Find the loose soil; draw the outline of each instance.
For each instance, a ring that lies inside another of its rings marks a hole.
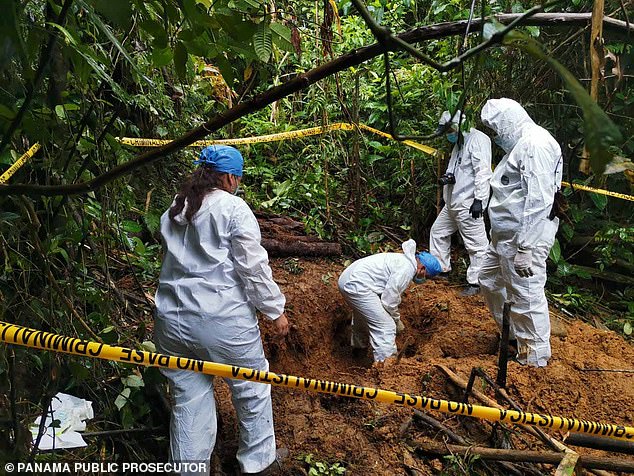
[[[396,339],[402,359],[396,364],[386,368],[373,367],[370,355],[354,355],[349,345],[351,312],[338,293],[337,280],[344,267],[342,261],[318,260],[272,259],[273,274],[287,298],[287,313],[293,329],[284,343],[276,342],[266,321],[262,320],[263,336],[271,370],[280,373],[374,387],[443,399],[460,400],[461,393],[436,366],[444,365],[467,380],[473,367],[481,367],[494,379],[497,371],[498,330],[481,296],[460,297],[460,286],[440,281],[429,281],[422,285],[411,285],[404,295],[400,310],[407,330]],[[276,387],[272,388],[277,444],[290,449],[290,458],[285,462],[284,475],[308,474],[307,458],[330,465],[338,463],[351,475],[434,474],[464,474],[467,462],[429,458],[417,453],[415,440],[427,438],[443,442],[443,435],[416,421],[411,422],[412,410],[397,406]],[[575,319],[555,322],[551,341],[553,356],[548,366],[542,369],[521,366],[513,361],[509,363],[507,386],[510,396],[526,411],[628,425],[634,425],[634,373],[585,372],[584,368],[631,369],[634,365],[634,347],[612,331],[599,330]],[[216,474],[234,474],[237,424],[226,385],[216,385],[221,427],[213,460]],[[489,423],[466,417],[450,417],[430,411],[431,416],[442,421],[455,432],[478,444],[491,446],[491,435],[503,433]],[[507,427],[516,448],[550,451],[539,441],[524,432]],[[580,453],[619,459],[634,459],[623,454],[571,447]],[[475,388],[495,398],[490,388],[478,379]],[[532,466],[546,474],[554,474],[554,466]],[[550,435],[561,441],[565,435],[549,430]],[[489,464],[495,474],[505,473]]]

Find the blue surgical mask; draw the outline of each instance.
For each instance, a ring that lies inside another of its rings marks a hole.
[[[507,153],[512,149],[512,145],[511,145],[509,140],[502,136],[498,135],[494,137],[494,142]]]
[[[446,133],[446,137],[449,142],[455,144],[457,141],[458,137],[458,133],[456,132],[452,132],[447,134]]]

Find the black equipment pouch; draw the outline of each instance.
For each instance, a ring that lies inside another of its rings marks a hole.
[[[556,217],[569,223],[571,223],[570,219],[566,213],[569,209],[569,205],[567,200],[561,191],[557,190],[554,195],[553,205],[549,214],[549,219],[552,220]]]

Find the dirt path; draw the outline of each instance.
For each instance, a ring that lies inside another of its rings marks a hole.
[[[295,375],[363,385],[445,399],[459,399],[456,389],[436,366],[441,363],[466,378],[474,366],[482,367],[494,378],[496,370],[497,329],[481,297],[464,298],[459,296],[459,289],[445,282],[428,282],[423,285],[411,285],[403,297],[401,315],[407,329],[397,340],[399,350],[405,348],[400,362],[391,368],[372,369],[370,356],[353,356],[349,346],[350,314],[337,289],[337,279],[344,266],[339,261],[286,261],[281,259],[272,261],[274,276],[287,298],[287,312],[294,328],[286,344],[282,346],[274,343],[264,323],[264,340],[272,371]],[[418,468],[421,474],[442,474],[442,461],[417,456],[412,443],[418,437],[435,437],[434,433],[418,423],[404,429],[412,414],[408,409],[370,402],[273,387],[273,399],[278,446],[286,446],[292,452],[285,474],[307,474],[306,456],[311,455],[312,462],[341,463],[353,475],[413,474],[408,468]],[[559,322],[556,336],[552,337],[553,357],[548,367],[541,369],[523,367],[513,362],[509,363],[508,392],[524,410],[629,425],[634,425],[634,374],[581,371],[585,368],[631,369],[634,363],[634,347],[612,332],[598,330],[579,321]],[[218,385],[222,421],[216,457],[217,464],[230,475],[232,455],[236,449],[236,424],[226,386]],[[453,417],[444,422],[458,433],[490,445],[491,425],[477,420]],[[544,449],[540,443],[522,432],[516,432],[513,441],[521,448]],[[443,474],[464,474],[463,462],[447,461]],[[629,458],[620,454],[575,448],[579,452],[615,458]],[[543,474],[553,474],[553,466],[543,466]],[[431,416],[445,421],[445,415],[432,412]],[[478,389],[494,396],[478,381]],[[561,441],[564,434],[549,432]]]

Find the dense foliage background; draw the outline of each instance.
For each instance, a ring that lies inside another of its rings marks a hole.
[[[240,102],[356,48],[373,43],[374,38],[349,1],[175,0],[1,0],[0,73],[0,170],[4,170],[35,142],[43,149],[11,178],[9,183],[68,184],[91,179],[137,155],[137,148],[121,145],[116,137],[174,138]],[[146,327],[151,321],[152,297],[160,262],[159,220],[199,150],[190,147],[83,196],[0,196],[0,320],[120,345],[153,348]],[[246,159],[245,198],[253,207],[300,218],[310,232],[344,243],[353,255],[391,249],[409,235],[424,245],[437,210],[436,178],[443,161],[400,143],[364,133],[332,132],[327,135],[241,147]],[[425,135],[432,133],[442,110],[455,107],[466,87],[468,91],[465,109],[470,125],[477,125],[481,105],[490,97],[510,96],[524,104],[536,121],[553,132],[565,153],[565,179],[631,194],[634,180],[631,158],[634,153],[634,102],[632,45],[627,36],[605,30],[605,72],[598,102],[626,138],[612,149],[620,165],[609,168],[611,174],[595,178],[578,172],[583,146],[583,115],[553,70],[516,49],[493,47],[451,73],[440,73],[402,53],[390,54],[398,132]],[[630,336],[634,322],[633,208],[623,200],[567,189],[570,222],[562,224],[550,261],[549,298],[566,312]],[[11,407],[27,422],[58,389],[98,402],[99,425],[106,429],[155,424],[163,417],[154,413],[158,372],[105,362],[78,362],[52,353],[37,353],[0,346],[3,437],[10,452],[26,452],[27,431],[11,416]],[[388,128],[384,67],[382,56],[350,68],[232,123],[213,138],[245,137],[355,120],[386,132]],[[463,0],[401,1],[372,0],[366,3],[375,19],[398,33],[422,25],[468,18],[470,3]],[[586,86],[589,82],[588,28],[564,27],[554,28],[527,27],[522,30],[537,39]],[[440,62],[457,55],[462,36],[421,43],[420,48]],[[532,2],[493,1],[486,5],[487,12],[523,12]],[[631,2],[607,1],[606,12],[624,20],[623,8],[632,11]],[[577,0],[552,11],[592,11],[592,2]],[[140,458],[142,450],[121,440],[121,448],[106,449]],[[449,152],[447,141],[433,139],[427,144]],[[42,384],[26,389],[28,380],[35,379]],[[469,46],[480,41],[472,34]]]

